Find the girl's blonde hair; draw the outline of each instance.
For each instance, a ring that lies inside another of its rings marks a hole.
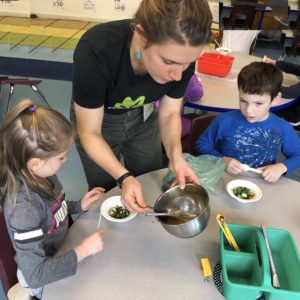
[[[210,41],[211,37],[211,33],[212,15],[207,0],[142,0],[136,13],[133,20],[132,25],[134,29],[139,31],[147,40],[147,47],[153,44],[160,44],[172,40],[181,45],[189,44],[191,46],[198,46],[203,45]],[[137,26],[139,24],[141,28]]]
[[[61,114],[47,107],[35,106],[32,101],[26,99],[14,106],[4,121],[0,129],[0,178],[1,200],[2,205],[6,198],[13,202],[13,206],[15,206],[18,193],[18,182],[22,182],[27,192],[29,202],[30,200],[29,189],[39,194],[42,198],[49,199],[52,195],[52,187],[46,178],[42,178],[32,173],[28,168],[28,161],[32,158],[38,158],[46,160],[67,150],[70,146],[73,139],[73,129],[70,122]]]

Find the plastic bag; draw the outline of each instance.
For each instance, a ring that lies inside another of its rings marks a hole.
[[[207,191],[211,191],[215,194],[221,194],[224,190],[224,183],[222,177],[224,170],[226,165],[224,161],[221,157],[217,157],[210,155],[200,155],[196,157],[188,153],[184,153],[183,155],[185,159],[189,164],[199,179],[202,185]],[[169,170],[163,179],[162,186],[163,191],[167,190],[175,178],[171,170]]]

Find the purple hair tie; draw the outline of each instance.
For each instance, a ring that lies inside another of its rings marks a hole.
[[[32,105],[34,106],[29,107],[29,111],[32,112],[37,111],[35,110],[39,107],[36,105]]]

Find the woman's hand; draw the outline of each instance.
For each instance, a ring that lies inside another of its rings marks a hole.
[[[239,174],[245,171],[241,163],[237,160],[233,158],[229,157],[223,157],[224,162],[225,160],[226,166],[225,170],[230,174]]]
[[[137,212],[139,213],[147,211],[148,209],[143,197],[142,193],[142,189],[141,185],[133,176],[129,176],[123,180],[122,185],[121,201],[126,207],[129,211],[133,212]]]
[[[186,183],[192,183],[200,185],[200,181],[190,166],[183,157],[180,158],[175,160],[171,162],[170,163],[170,168],[176,178],[174,182],[172,183],[170,187],[172,187],[176,185],[179,185],[181,189],[184,189]]]
[[[286,172],[287,172],[287,167],[282,163],[276,163],[278,164],[270,165],[266,166],[258,168],[258,169],[262,170],[262,176],[264,179],[265,180],[269,182],[276,182],[281,176],[283,174]]]
[[[87,211],[92,203],[100,199],[103,195],[105,191],[105,189],[100,187],[97,187],[93,189],[92,190],[85,194],[81,201],[81,207],[83,211]]]

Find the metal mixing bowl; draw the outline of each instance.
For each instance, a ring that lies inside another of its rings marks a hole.
[[[209,199],[207,191],[201,186],[193,184],[186,184],[185,189],[180,189],[178,185],[170,189],[165,192],[159,197],[154,206],[154,211],[159,212],[179,211],[196,216],[188,220],[172,217],[155,217],[167,231],[173,235],[180,238],[190,238],[202,232],[207,226],[210,214]]]

